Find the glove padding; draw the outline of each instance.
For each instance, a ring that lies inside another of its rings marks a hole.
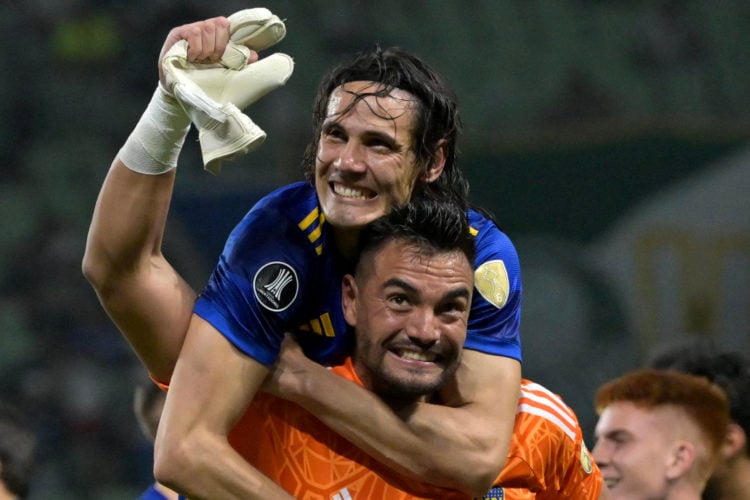
[[[254,150],[264,142],[267,134],[241,111],[271,91],[285,84],[293,70],[293,59],[286,54],[276,53],[251,64],[247,64],[251,49],[260,51],[282,40],[286,33],[284,23],[267,9],[256,8],[240,11],[230,16],[230,41],[219,63],[192,63],[187,60],[187,40],[180,40],[166,53],[162,61],[168,88],[199,130],[199,138],[205,170],[215,174],[220,173],[223,161],[230,160]]]

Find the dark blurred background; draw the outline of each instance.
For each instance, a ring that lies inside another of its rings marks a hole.
[[[203,172],[193,132],[182,155],[165,251],[196,288],[202,287],[230,229],[258,197],[273,188],[301,178],[300,157],[309,138],[312,95],[323,72],[346,55],[373,45],[399,45],[418,53],[445,76],[460,97],[465,125],[461,162],[472,184],[472,201],[492,211],[518,247],[525,286],[523,326],[524,373],[564,396],[578,414],[590,442],[595,416],[590,402],[597,385],[644,362],[653,347],[692,336],[710,337],[728,348],[750,351],[750,3],[745,0],[702,1],[616,0],[415,1],[269,0],[257,5],[236,1],[101,0],[5,0],[0,6],[0,175],[0,397],[21,405],[41,438],[32,498],[132,499],[151,482],[151,447],[140,434],[131,410],[133,384],[144,372],[104,313],[79,268],[97,190],[113,157],[138,119],[156,85],[156,57],[171,26],[256,6],[267,6],[287,21],[288,37],[274,49],[293,55],[297,69],[287,85],[247,110],[270,137],[259,151],[226,166],[220,177]]]

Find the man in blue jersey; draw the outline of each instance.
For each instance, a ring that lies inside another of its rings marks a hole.
[[[276,360],[285,332],[293,332],[309,357],[321,363],[334,363],[350,350],[350,339],[340,308],[340,277],[350,269],[361,228],[419,190],[430,190],[465,204],[466,182],[456,164],[456,141],[459,125],[455,99],[439,77],[419,59],[396,48],[364,54],[330,72],[321,85],[314,108],[314,140],[306,152],[309,180],[278,189],[259,202],[236,227],[207,286],[199,297],[162,256],[160,247],[175,178],[176,159],[190,121],[166,88],[164,76],[145,114],[114,161],[101,190],[91,225],[83,266],[103,305],[155,379],[171,386],[157,445],[156,477],[193,497],[284,498],[283,491],[247,463],[228,444],[226,436],[259,389]],[[520,275],[517,255],[509,239],[491,222],[475,211],[468,211],[477,246],[475,287],[464,354],[455,378],[441,394],[443,405],[419,404],[405,421],[384,404],[372,403],[361,387],[340,388],[340,411],[327,422],[336,431],[402,473],[479,497],[487,491],[506,458],[520,385]],[[229,21],[224,17],[174,28],[166,39],[162,55],[180,40],[187,40],[189,60],[214,62],[223,55],[229,36]]]

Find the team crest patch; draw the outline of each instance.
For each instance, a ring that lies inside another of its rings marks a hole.
[[[581,454],[580,459],[582,468],[586,474],[590,474],[593,469],[593,461],[588,450],[587,449],[586,445],[582,442],[581,450]]]
[[[298,277],[294,269],[286,263],[275,261],[267,264],[260,268],[255,275],[253,282],[255,296],[258,302],[265,308],[271,311],[278,312],[282,311],[289,307],[294,301],[297,295],[299,287]]]
[[[504,492],[504,488],[500,487],[492,487],[489,492],[479,499],[475,500],[504,500],[505,498]]]
[[[494,260],[483,263],[480,267],[476,269],[474,274],[475,280],[475,287],[487,301],[499,308],[503,307],[509,298],[510,286],[507,270],[502,260]]]

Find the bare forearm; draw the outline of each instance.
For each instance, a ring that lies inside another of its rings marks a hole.
[[[263,500],[271,498],[276,499],[292,498],[286,491],[256,469],[251,466],[226,443],[218,438],[208,436],[196,439],[188,436],[182,438],[180,450],[173,450],[167,456],[157,455],[155,474],[159,481],[191,499],[254,499]]]
[[[155,447],[155,474],[157,479],[192,498],[229,499],[262,499],[291,498],[285,491],[239,455],[228,442],[229,431],[248,407],[268,371],[266,367],[236,350],[226,339],[207,322],[197,316],[193,316],[168,394],[158,430]]]

